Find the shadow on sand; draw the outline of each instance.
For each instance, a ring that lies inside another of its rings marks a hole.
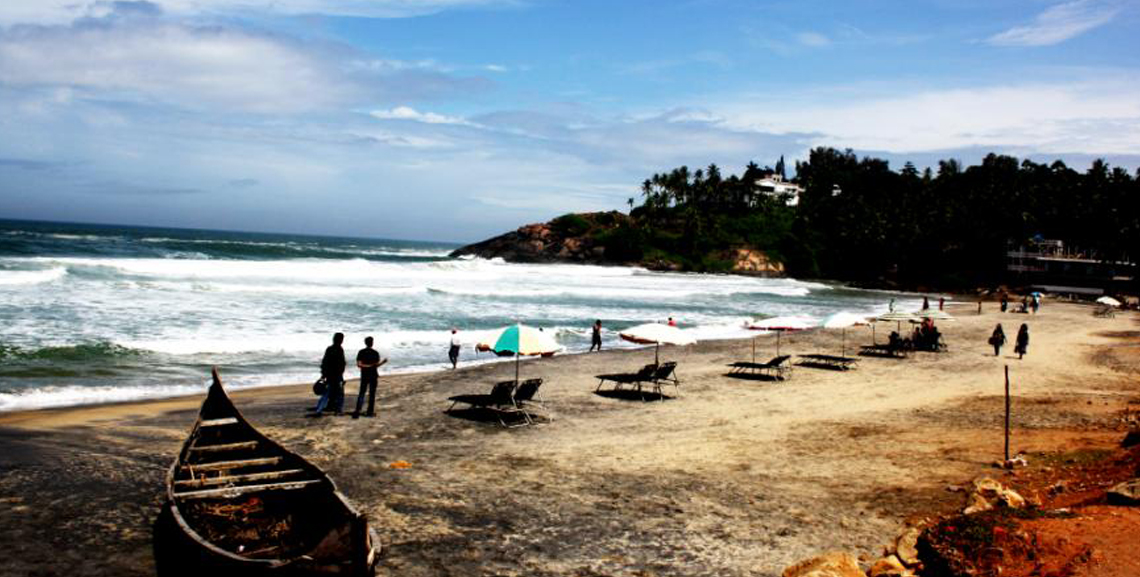
[[[655,392],[645,392],[632,389],[608,389],[604,390],[598,390],[594,392],[595,395],[615,399],[631,401],[658,401],[672,399],[673,397]]]
[[[520,413],[496,411],[491,409],[479,407],[464,408],[445,410],[444,413],[452,417],[470,421],[478,422],[489,423],[511,427],[523,424],[527,424],[525,417]]]
[[[741,380],[752,381],[762,381],[775,382],[784,381],[785,378],[773,375],[756,373],[738,372],[732,372],[728,373],[723,373],[725,377]]]

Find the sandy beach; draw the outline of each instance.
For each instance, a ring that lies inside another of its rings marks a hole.
[[[843,549],[873,559],[906,521],[956,508],[963,495],[946,490],[993,471],[992,462],[1002,457],[1003,367],[1009,365],[1013,394],[1013,450],[1034,453],[1118,445],[1122,432],[1119,416],[1140,402],[1140,317],[1128,312],[1109,319],[1093,317],[1091,306],[1047,301],[1038,315],[1001,314],[994,303],[948,307],[958,320],[938,323],[950,350],[944,353],[914,353],[907,359],[862,358],[854,371],[797,367],[785,382],[730,378],[726,364],[752,356],[749,341],[718,341],[661,350],[662,360],[677,360],[681,385],[660,402],[595,393],[595,374],[635,370],[653,359],[653,349],[613,351],[523,361],[522,375],[546,379],[541,391],[554,420],[508,430],[478,413],[445,414],[451,394],[484,392],[497,380],[513,377],[513,363],[479,365],[454,371],[381,377],[378,419],[304,418],[304,410],[315,402],[307,384],[246,390],[232,394],[241,411],[261,430],[322,467],[370,518],[385,545],[380,575],[719,575],[777,575],[786,565],[826,550]],[[200,396],[148,402],[0,414],[0,541],[5,547],[2,575],[153,575],[149,530],[163,498],[163,476],[196,416]],[[840,353],[841,331],[821,330],[784,335],[780,348],[785,354]],[[998,321],[1011,338],[1022,321],[1030,326],[1029,355],[1018,361],[1010,343],[996,359],[985,340]],[[870,328],[858,327],[846,331],[848,352],[872,339]],[[774,357],[775,335],[757,340],[757,360]],[[350,381],[348,406],[355,399],[355,381]],[[879,341],[894,327],[880,324]]]

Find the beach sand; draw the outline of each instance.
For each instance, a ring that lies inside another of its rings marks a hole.
[[[988,473],[1003,451],[1003,367],[1009,365],[1013,394],[1013,451],[1037,452],[1115,446],[1122,436],[1119,415],[1140,401],[1140,319],[1133,313],[1094,319],[1088,306],[1047,302],[1038,315],[1000,314],[992,302],[980,316],[973,304],[949,309],[959,320],[939,323],[950,351],[915,354],[904,360],[863,358],[855,370],[840,372],[798,366],[786,382],[726,377],[728,363],[751,358],[749,341],[721,341],[661,350],[662,360],[676,360],[682,384],[663,403],[595,394],[596,374],[635,370],[653,358],[652,348],[523,361],[522,376],[545,378],[541,393],[555,418],[535,426],[506,430],[480,413],[445,414],[448,395],[486,391],[496,381],[513,377],[513,363],[481,365],[455,371],[382,377],[377,419],[304,418],[304,409],[315,402],[307,384],[235,392],[234,401],[256,427],[327,470],[347,496],[369,515],[386,548],[377,574],[418,576],[451,575],[777,575],[786,565],[828,549],[844,549],[872,560],[908,520],[958,508],[963,494],[946,490]],[[164,495],[163,477],[196,417],[200,397],[112,405],[0,414],[0,575],[151,575],[150,529]],[[783,353],[840,353],[840,330],[785,334],[780,345]],[[1011,338],[1022,321],[1030,324],[1030,353],[1019,361],[1009,345],[997,359],[985,341],[997,321]],[[857,327],[846,332],[848,348],[871,341],[871,330]],[[757,341],[758,361],[774,357],[774,335]],[[895,325],[879,324],[880,343]],[[349,384],[347,407],[355,400],[355,383]],[[410,468],[390,468],[402,459]]]

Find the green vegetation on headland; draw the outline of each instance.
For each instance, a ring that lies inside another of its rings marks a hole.
[[[1061,239],[1093,259],[1133,262],[1140,243],[1140,176],[1097,160],[1083,174],[1058,161],[1046,165],[992,153],[978,165],[963,168],[956,160],[939,161],[937,171],[920,171],[908,162],[900,171],[891,170],[887,161],[829,148],[818,148],[796,166],[795,184],[803,189],[797,198],[759,185],[762,178],[783,173],[782,160],[774,171],[749,164],[741,175],[723,176],[716,165],[693,171],[684,166],[644,181],[639,199],[629,198],[630,212],[566,214],[544,225],[529,225],[511,233],[459,249],[456,253],[528,262],[575,262],[637,264],[651,268],[707,272],[749,272],[835,279],[858,283],[961,288],[998,284],[1006,280],[1006,251],[1034,237]]]

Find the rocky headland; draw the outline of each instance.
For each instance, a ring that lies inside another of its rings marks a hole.
[[[606,265],[641,266],[651,270],[668,271],[690,270],[686,262],[662,251],[648,250],[629,250],[638,240],[623,233],[631,229],[632,219],[627,215],[617,211],[606,212],[567,214],[545,223],[534,223],[486,240],[461,247],[451,253],[452,257],[473,256],[490,259],[497,258],[516,263],[564,263]],[[784,263],[770,257],[766,252],[747,245],[719,247],[709,252],[707,258],[721,265],[719,272],[775,277],[785,276]]]

